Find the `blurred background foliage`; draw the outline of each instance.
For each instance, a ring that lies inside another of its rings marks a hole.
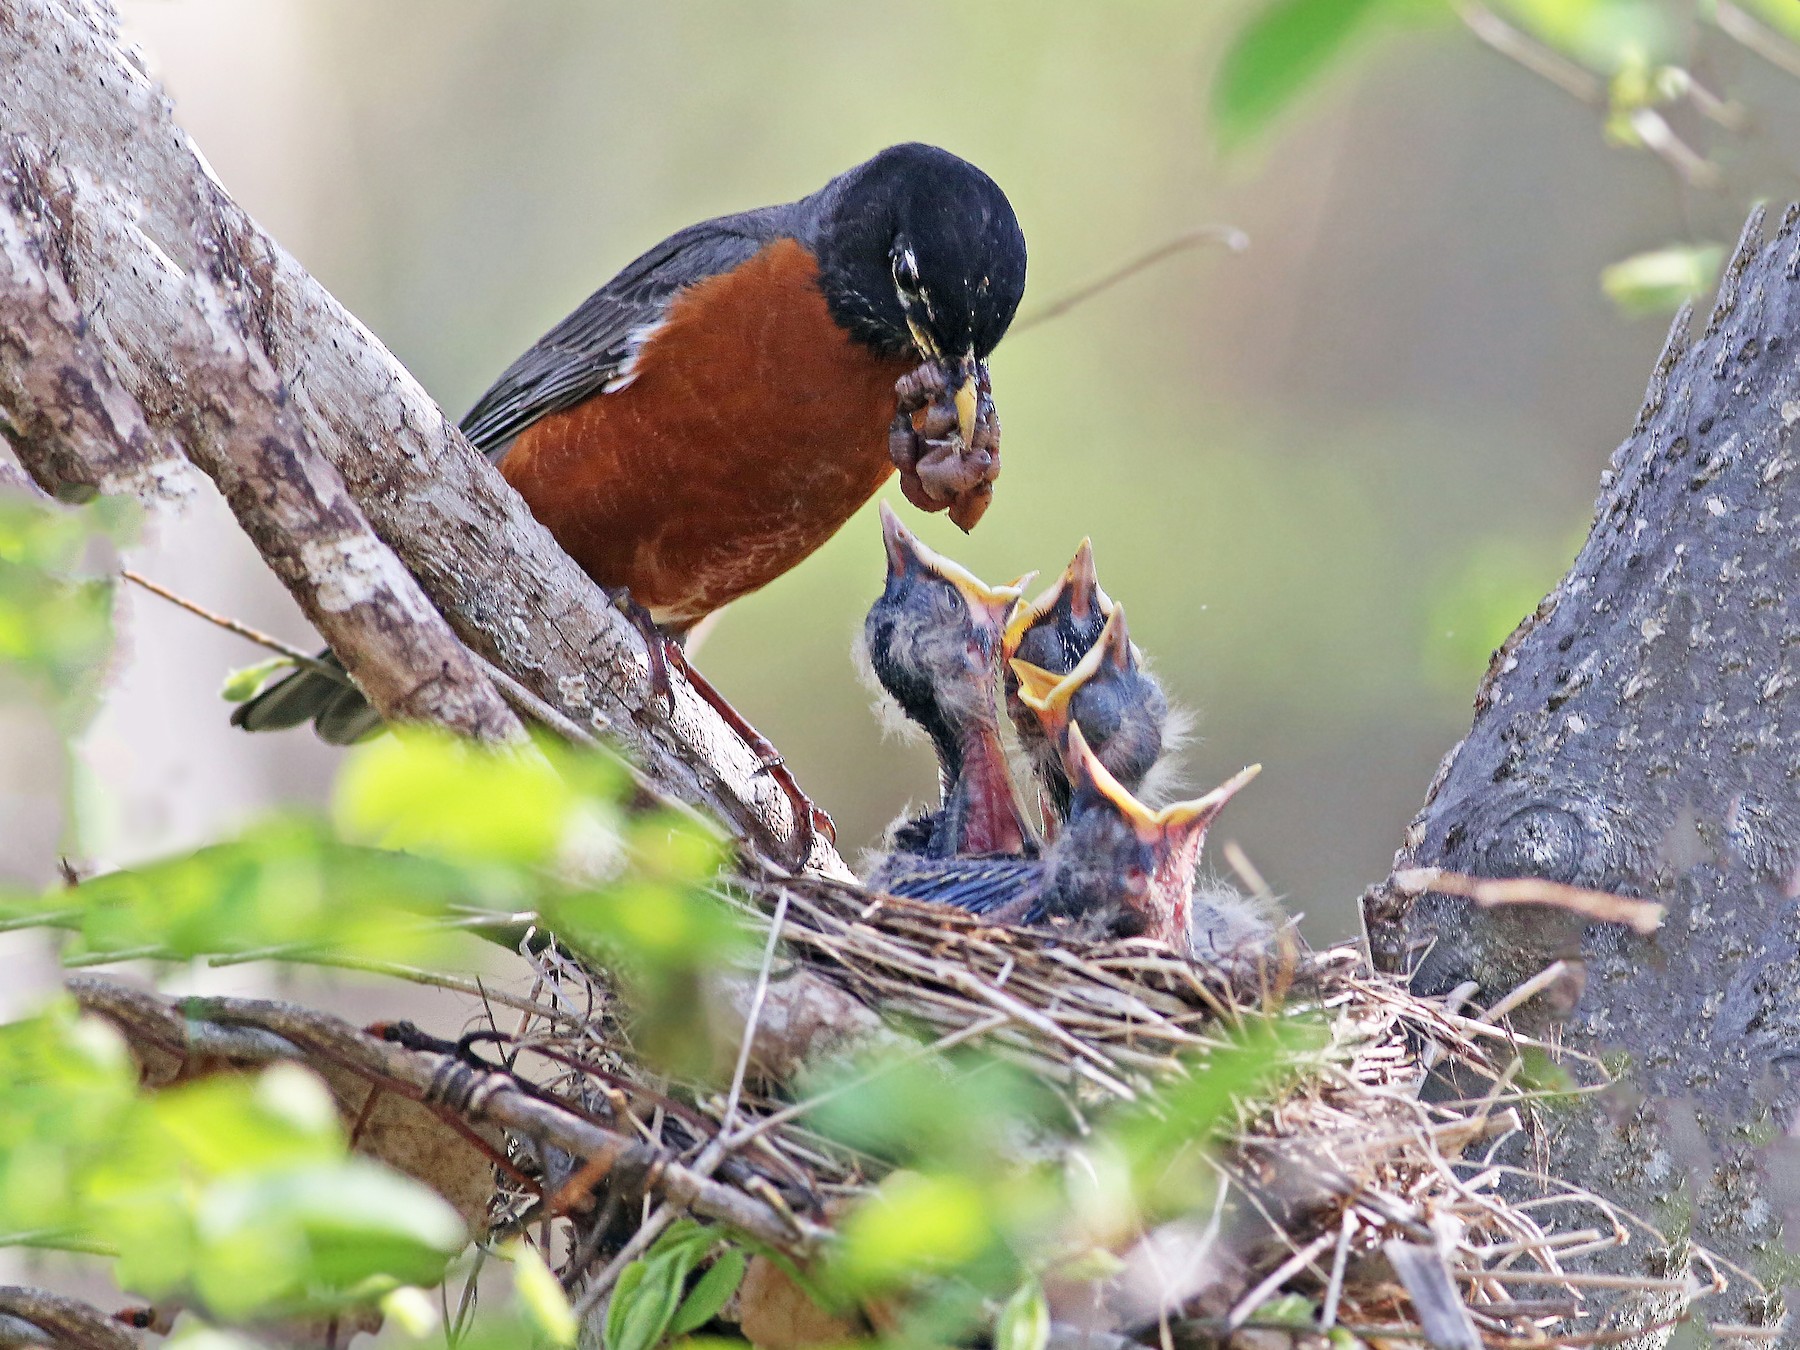
[[[907,512],[924,537],[992,578],[1059,566],[1085,533],[1159,671],[1199,716],[1187,776],[1199,785],[1254,759],[1270,769],[1225,824],[1322,939],[1351,930],[1353,894],[1382,870],[1440,755],[1460,732],[1487,652],[1558,576],[1584,524],[1600,467],[1632,418],[1674,298],[1707,283],[1752,198],[1800,195],[1786,147],[1800,128],[1799,35],[1790,0],[1290,0],[867,6],[781,0],[749,8],[708,0],[666,8],[586,3],[125,0],[126,18],[228,187],[459,413],[522,347],[644,246],[698,217],[801,194],[885,143],[913,137],[944,143],[990,170],[1014,199],[1032,246],[1029,312],[1197,223],[1228,222],[1250,234],[1249,251],[1191,250],[1002,345],[994,363],[1008,456],[996,506],[973,537]],[[215,839],[270,804],[322,802],[337,758],[302,734],[254,740],[231,733],[212,691],[254,652],[136,593],[120,605],[121,655],[80,758],[108,789],[85,819],[81,856],[103,867]],[[886,744],[846,653],[882,570],[873,518],[857,520],[806,566],[726,614],[700,663],[787,755],[855,849],[932,784],[924,749]],[[131,556],[149,574],[241,618],[304,641],[304,625],[214,505],[156,527]],[[52,723],[18,701],[0,707],[0,870],[36,882],[54,871],[68,792]]]

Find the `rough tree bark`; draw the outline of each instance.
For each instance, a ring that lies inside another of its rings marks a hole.
[[[1390,969],[1414,969],[1415,988],[1438,993],[1472,981],[1488,1004],[1558,958],[1570,962],[1570,976],[1514,1014],[1539,1028],[1555,1023],[1571,1049],[1628,1057],[1622,1085],[1602,1100],[1544,1114],[1541,1142],[1554,1169],[1750,1270],[1772,1288],[1793,1284],[1794,1261],[1782,1235],[1800,1187],[1793,1131],[1800,1083],[1800,589],[1800,207],[1792,207],[1766,242],[1761,211],[1751,216],[1704,333],[1691,339],[1686,312],[1675,323],[1635,426],[1604,478],[1591,535],[1565,579],[1498,651],[1477,696],[1473,729],[1445,761],[1395,863],[1498,877],[1532,875],[1657,900],[1669,907],[1662,930],[1646,938],[1542,908],[1479,909],[1454,897],[1427,894],[1408,906],[1390,882],[1366,897],[1375,956]],[[1715,1323],[1763,1325],[1779,1318],[1778,1300],[1741,1302],[1742,1285],[1704,1309]]]
[[[374,534],[336,472],[319,456],[290,409],[279,381],[238,329],[226,297],[208,278],[175,270],[100,188],[75,172],[53,176],[28,147],[16,146],[0,187],[10,211],[0,218],[0,341],[13,357],[0,365],[0,394],[17,429],[16,448],[45,490],[163,495],[173,479],[164,465],[175,444],[217,483],[261,553],[382,714],[396,721],[432,721],[482,741],[520,741],[524,728],[398,559]],[[116,335],[130,385],[158,401],[148,410],[101,359],[65,280],[45,263],[58,238],[71,241]]]
[[[299,428],[341,477],[376,534],[401,559],[462,640],[562,715],[622,742],[660,783],[732,823],[768,854],[786,857],[797,834],[790,803],[753,753],[677,674],[672,712],[657,706],[642,638],[560,549],[514,493],[387,350],[229,198],[174,120],[169,101],[118,39],[116,18],[101,0],[0,0],[0,127],[61,172],[105,186],[107,203],[180,273],[212,278],[243,312],[245,343],[276,377]],[[155,406],[154,390],[131,388],[130,337],[86,283],[105,274],[83,265],[83,241],[72,232],[55,240],[70,288],[96,343],[146,408]],[[809,866],[828,875],[849,875],[827,840],[815,838]],[[163,314],[158,322],[178,328],[179,315]]]

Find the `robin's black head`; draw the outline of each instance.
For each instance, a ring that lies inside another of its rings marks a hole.
[[[985,360],[1004,335],[1022,299],[1026,267],[1026,245],[1010,203],[996,183],[975,166],[939,148],[911,142],[891,147],[843,175],[821,201],[827,212],[816,243],[822,287],[835,319],[857,339],[887,354],[938,360],[952,367],[966,359]]]
[[[866,616],[864,636],[870,664],[880,684],[896,701],[908,718],[928,731],[948,772],[954,772],[960,759],[963,738],[972,722],[994,720],[994,690],[998,672],[1000,636],[1007,612],[1020,595],[1020,586],[990,587],[958,565],[923,546],[883,502],[881,510],[888,569],[885,589]]]

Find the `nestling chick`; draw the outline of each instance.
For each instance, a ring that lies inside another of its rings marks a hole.
[[[1088,748],[1077,725],[1070,724],[1065,733],[1066,772],[1073,785],[1070,820],[1042,859],[946,859],[893,855],[871,876],[870,884],[891,894],[952,904],[1001,922],[1048,925],[1084,938],[1145,936],[1188,953],[1195,870],[1207,827],[1231,797],[1255,776],[1261,766],[1252,766],[1201,798],[1152,811],[1134,798]]]
[[[920,543],[883,502],[881,514],[888,569],[886,588],[867,615],[863,634],[870,665],[881,686],[928,736],[938,759],[941,805],[937,810],[901,824],[892,840],[899,850],[943,859],[960,855],[1036,855],[1038,843],[1013,787],[999,730],[996,703],[1001,638],[1006,616],[1021,594],[1021,585],[992,587]]]
[[[1044,808],[1047,829],[1054,829],[1069,816],[1072,790],[1059,747],[1065,729],[1073,722],[1109,773],[1130,792],[1137,793],[1163,756],[1170,715],[1169,701],[1157,681],[1141,668],[1130,640],[1123,605],[1113,605],[1097,640],[1068,673],[1059,675],[1019,658],[1010,662],[1017,703],[1035,726],[1036,736],[1024,737]]]

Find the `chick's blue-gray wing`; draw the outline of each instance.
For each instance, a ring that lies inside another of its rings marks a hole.
[[[1043,869],[1038,861],[1009,856],[938,859],[897,852],[883,859],[868,877],[869,888],[904,898],[949,904],[975,914],[1018,921],[1035,902],[1042,887]]]
[[[597,394],[624,387],[632,379],[636,355],[681,291],[701,280],[731,271],[777,239],[810,234],[810,200],[717,218],[681,230],[639,257],[591,295],[512,364],[464,417],[460,427],[476,447],[497,460],[516,437],[538,419],[572,407]]]

